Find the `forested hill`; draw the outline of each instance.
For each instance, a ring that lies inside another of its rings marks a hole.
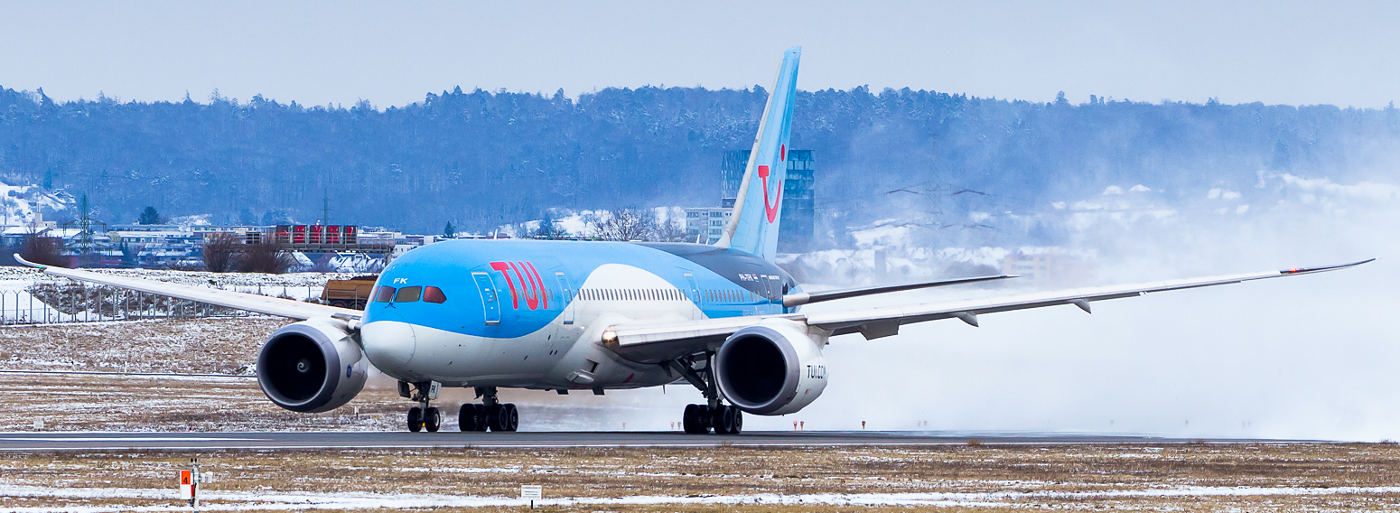
[[[461,228],[480,229],[536,217],[547,207],[590,208],[717,204],[721,152],[750,146],[766,91],[647,87],[638,89],[607,89],[577,98],[480,91],[428,94],[421,103],[379,110],[365,104],[347,108],[283,104],[257,97],[245,103],[216,96],[209,102],[123,103],[107,99],[58,103],[40,93],[0,89],[0,180],[48,184],[88,196],[106,222],[131,222],[145,204],[171,215],[213,213],[218,221],[264,222],[287,216],[303,222],[320,219],[323,194],[331,198],[331,222],[372,224],[433,233],[449,220]],[[907,90],[870,90],[801,92],[797,99],[792,147],[816,149],[819,209],[858,211],[891,189],[927,184],[972,189],[1002,198],[1006,207],[1034,207],[1057,194],[1110,184],[1145,183],[1161,191],[1193,185],[1251,186],[1260,170],[1285,171],[1300,175],[1355,179],[1386,171],[1400,147],[1400,115],[1395,108],[1371,110],[1307,107],[1110,101],[1030,103]]]

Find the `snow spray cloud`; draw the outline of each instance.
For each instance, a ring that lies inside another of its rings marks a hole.
[[[1400,415],[1392,394],[1400,384],[1400,338],[1386,315],[1400,305],[1392,289],[1400,277],[1400,185],[1378,182],[1343,183],[1261,172],[1256,187],[1238,191],[1204,186],[1198,191],[1153,192],[1150,187],[1112,187],[1089,199],[1061,206],[1072,249],[1096,251],[1094,284],[1123,283],[1344,262],[1376,256],[1379,262],[1340,272],[1096,303],[1092,317],[1070,306],[984,316],[979,329],[950,321],[903,327],[900,336],[868,342],[855,337],[837,339],[827,350],[832,383],[822,398],[800,414],[811,428],[855,429],[908,429],[1149,433],[1199,437],[1261,437],[1366,440],[1400,438]],[[934,290],[904,300],[956,299],[958,291]],[[773,427],[759,419],[749,419],[748,427]]]

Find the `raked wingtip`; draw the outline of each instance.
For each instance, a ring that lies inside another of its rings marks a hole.
[[[1377,259],[1373,257],[1367,259],[1343,264],[1327,266],[1304,268],[1293,268],[1281,270],[1279,274],[1304,274],[1330,271],[1358,266],[1375,261]]]

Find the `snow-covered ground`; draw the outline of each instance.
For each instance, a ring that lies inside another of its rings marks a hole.
[[[37,270],[23,267],[0,267],[0,323],[15,324],[101,321],[121,318],[162,316],[183,317],[231,313],[190,303],[87,284],[76,283],[66,279],[45,275]],[[285,274],[235,273],[134,269],[92,269],[98,273],[140,278],[301,300],[318,300],[327,280],[352,278],[357,273],[291,273]],[[123,305],[114,311],[112,305]]]

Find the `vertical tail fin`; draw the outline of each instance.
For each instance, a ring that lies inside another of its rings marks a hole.
[[[746,251],[770,261],[775,259],[779,230],[781,199],[787,166],[786,154],[790,133],[792,112],[801,50],[799,46],[786,51],[773,88],[764,111],[744,175],[735,202],[733,214],[716,246]]]

